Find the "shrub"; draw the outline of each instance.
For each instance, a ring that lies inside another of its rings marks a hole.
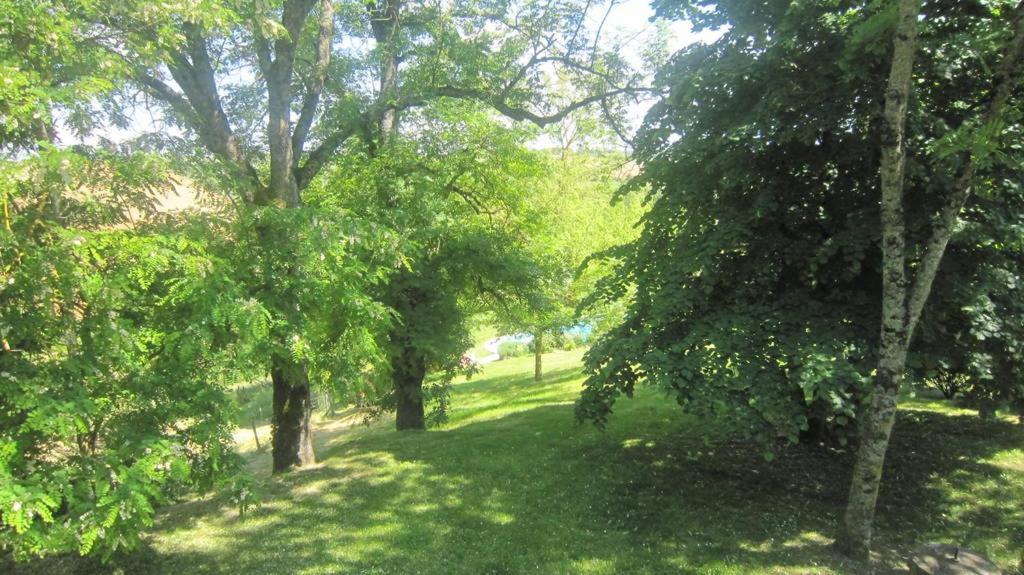
[[[514,342],[504,342],[499,345],[498,350],[498,354],[502,360],[504,359],[529,355],[531,347],[526,344]]]

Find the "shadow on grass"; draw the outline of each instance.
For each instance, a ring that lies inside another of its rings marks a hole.
[[[785,450],[770,464],[748,444],[726,441],[706,443],[697,422],[679,415],[665,402],[652,397],[624,404],[606,432],[572,424],[572,405],[530,405],[579,375],[576,370],[559,370],[539,385],[519,377],[460,384],[460,395],[484,392],[492,386],[509,386],[524,409],[496,419],[470,421],[489,407],[476,407],[446,429],[425,433],[364,433],[326,443],[321,466],[271,480],[266,505],[250,519],[240,521],[207,500],[178,506],[163,517],[157,531],[171,544],[143,550],[119,562],[125,573],[650,573],[855,572],[855,567],[829,550],[849,485],[850,454],[798,446]],[[880,502],[876,543],[888,557],[897,557],[913,546],[932,540],[957,542],[985,552],[1009,553],[1024,546],[1024,481],[1015,470],[989,462],[997,454],[1022,447],[1022,430],[1007,423],[922,411],[901,411],[888,459]],[[204,540],[173,544],[193,536]]]

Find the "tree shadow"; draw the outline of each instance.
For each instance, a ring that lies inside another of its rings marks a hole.
[[[125,573],[270,573],[293,572],[356,573],[569,573],[856,572],[858,566],[833,553],[829,544],[846,500],[851,454],[798,445],[784,450],[770,463],[750,444],[725,440],[707,442],[702,425],[655,398],[627,403],[605,432],[573,424],[572,405],[532,405],[533,401],[578,376],[576,370],[561,370],[540,384],[522,384],[522,377],[487,384],[515,386],[522,409],[495,419],[474,421],[477,411],[441,430],[425,433],[344,433],[323,444],[320,466],[270,480],[264,507],[243,521],[214,501],[199,501],[177,506],[161,517],[154,546],[118,561]],[[883,480],[876,541],[886,559],[878,572],[898,572],[898,558],[921,543],[934,540],[960,543],[980,551],[1008,554],[1024,545],[1024,485],[1017,469],[993,462],[1000,453],[1021,448],[1022,430],[1008,423],[932,412],[901,410]]]

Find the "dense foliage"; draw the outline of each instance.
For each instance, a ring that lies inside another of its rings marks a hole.
[[[781,437],[795,442],[803,432],[830,430],[842,440],[868,386],[876,358],[880,311],[880,263],[877,184],[880,116],[895,13],[891,4],[849,1],[832,3],[736,2],[662,2],[661,14],[691,20],[699,28],[726,26],[717,42],[685,48],[657,78],[667,95],[649,114],[637,148],[643,171],[634,183],[651,187],[651,206],[641,238],[622,253],[626,261],[600,291],[606,297],[619,297],[636,286],[625,321],[595,346],[588,356],[590,376],[577,415],[604,423],[618,395],[629,395],[641,381],[666,388],[685,409],[722,418],[743,433],[770,443]],[[926,2],[917,86],[908,124],[907,214],[912,246],[927,234],[932,213],[961,170],[974,119],[988,96],[990,79],[973,73],[974,68],[994,65],[1011,24],[1008,2]],[[939,314],[967,313],[979,328],[985,312],[970,312],[970,302],[1009,301],[1019,269],[1009,251],[992,259],[960,258],[971,274],[992,279],[987,287],[960,279],[936,285]],[[1019,185],[1006,175],[1020,169],[1017,147],[1007,147],[980,166],[972,212],[1002,221],[1005,231],[1019,227],[1019,217],[992,202],[1019,202]],[[973,228],[955,240],[979,250],[1000,250],[1002,231]],[[997,354],[1006,365],[1019,364],[1014,330],[1000,330],[999,344],[972,353]],[[946,338],[945,357],[965,352],[972,342]],[[1016,110],[1001,136],[1008,141],[1020,130]],[[933,316],[935,330],[956,328]],[[966,273],[949,265],[943,273]],[[941,295],[956,288],[960,296]]]
[[[927,383],[938,386],[950,397],[958,395],[984,415],[992,415],[997,408],[1011,408],[1024,415],[1024,311],[1021,290],[1024,285],[1024,217],[1024,199],[1017,174],[1021,173],[1020,159],[1007,155],[1008,166],[996,176],[999,185],[982,187],[962,217],[961,228],[951,241],[936,281],[935,293],[923,316],[911,368]]]
[[[580,321],[598,332],[621,318],[621,301],[615,300],[588,307],[582,315],[580,306],[592,292],[598,281],[613,271],[615,260],[614,248],[635,239],[639,232],[639,221],[643,213],[642,194],[628,191],[620,193],[620,189],[635,169],[635,165],[625,155],[606,152],[563,152],[551,158],[547,176],[534,194],[532,204],[538,214],[530,241],[533,256],[543,266],[544,282],[541,287],[547,305],[531,310],[535,328],[557,332]]]
[[[362,147],[373,162],[390,155],[389,142],[399,131],[399,119],[440,101],[481,104],[509,119],[547,126],[574,111],[599,102],[609,110],[640,87],[642,77],[599,41],[602,25],[595,27],[586,20],[596,5],[578,0],[505,2],[409,3],[391,0],[360,2],[324,0],[170,2],[155,7],[149,2],[119,0],[104,8],[78,1],[76,15],[96,45],[120,56],[128,82],[161,109],[161,117],[180,129],[189,145],[201,147],[224,167],[240,200],[259,213],[251,230],[268,273],[252,294],[271,314],[273,344],[267,348],[274,391],[274,469],[279,472],[314,463],[310,424],[310,358],[293,350],[295,340],[309,339],[305,328],[328,313],[316,308],[324,299],[305,300],[290,284],[303,274],[290,254],[304,235],[302,209],[309,188],[336,157]],[[556,72],[580,97],[558,98],[549,93],[548,78]],[[136,94],[125,90],[115,101],[126,112],[139,108]],[[396,299],[421,299],[400,289],[383,302],[396,307]],[[410,379],[419,379],[421,356],[411,358]],[[385,179],[399,188],[404,175],[393,171]],[[417,392],[409,394],[410,408],[422,411]],[[377,169],[393,169],[386,158]]]
[[[3,545],[21,552],[109,551],[132,542],[158,502],[231,476],[225,468],[230,412],[225,385],[269,374],[274,386],[273,451],[275,472],[312,463],[311,388],[321,387],[342,398],[401,398],[400,387],[379,386],[386,378],[408,382],[410,404],[421,406],[425,372],[454,373],[465,347],[466,315],[526,299],[536,266],[523,250],[523,195],[540,162],[521,145],[529,133],[494,121],[494,115],[544,126],[595,103],[610,117],[643,81],[600,37],[589,2],[462,2],[450,5],[319,0],[164,2],[68,0],[0,4],[0,146],[8,153],[0,195],[3,202],[3,320],[4,418]],[[222,203],[217,213],[170,218],[158,198],[178,175],[209,185]],[[119,145],[107,139],[111,127],[160,131]],[[61,138],[81,137],[74,154],[61,148]],[[569,91],[549,90],[553,73]]]
[[[6,163],[0,169],[0,193],[4,193],[6,210],[0,236],[0,450],[0,544],[20,554],[69,550],[109,552],[134,545],[142,528],[151,523],[155,505],[195,488],[208,489],[232,478],[231,407],[226,385],[252,371],[252,343],[269,329],[264,312],[243,294],[228,262],[221,237],[229,232],[225,221],[211,214],[161,222],[138,199],[169,193],[164,162],[152,157],[86,157],[66,152],[48,152],[31,161]],[[247,507],[251,493],[239,483],[238,502]]]
[[[388,230],[398,241],[393,247],[395,255],[384,282],[372,293],[395,314],[391,328],[382,333],[381,346],[387,363],[367,376],[378,387],[373,392],[383,409],[399,409],[404,398],[412,411],[423,409],[423,399],[434,404],[431,414],[421,414],[436,422],[444,419],[448,381],[464,368],[461,355],[470,347],[468,321],[472,314],[523,305],[531,299],[531,285],[535,283],[536,266],[524,249],[523,220],[527,217],[525,201],[539,174],[540,160],[522,146],[530,131],[508,129],[479,107],[449,104],[404,119],[409,129],[379,149],[355,147],[339,157],[320,186],[309,193],[310,202],[326,206],[347,206],[362,219]],[[425,390],[422,385],[428,373],[440,374]],[[411,427],[421,427],[427,421],[416,419]]]
[[[686,410],[718,419],[764,446],[811,437],[847,441],[865,418],[864,398],[881,387],[892,396],[881,440],[867,477],[879,476],[910,338],[879,346],[880,322],[892,290],[942,260],[946,235],[961,206],[936,219],[952,188],[968,198],[906,364],[920,378],[990,414],[998,407],[1024,408],[1024,226],[1019,65],[993,82],[1012,38],[1024,38],[1024,5],[1006,0],[927,0],[918,26],[917,1],[658,0],[659,15],[719,33],[712,43],[690,45],[667,61],[663,34],[638,51],[639,68],[657,68],[658,101],[634,142],[636,164],[606,150],[613,139],[626,140],[627,100],[650,91],[620,42],[601,37],[616,1],[464,0],[448,3],[338,0],[190,1],[0,0],[0,393],[0,551],[21,557],[73,551],[106,555],[135,545],[160,503],[225,486],[243,512],[254,498],[232,450],[232,386],[269,377],[273,387],[273,471],[312,465],[312,390],[395,414],[398,429],[421,429],[446,417],[452,377],[475,368],[465,358],[472,318],[484,315],[502,329],[534,333],[533,343],[499,347],[502,357],[533,351],[538,380],[544,350],[577,345],[563,330],[574,325],[603,335],[586,356],[589,375],[576,414],[604,426],[617,399],[644,383],[662,388]],[[107,138],[115,127],[156,132],[116,143]],[[904,102],[909,102],[905,191],[901,144]],[[889,70],[902,70],[903,91],[886,89]],[[561,153],[533,151],[530,144],[554,139]],[[184,188],[190,197],[182,211],[166,201]],[[891,192],[879,207],[879,164]],[[892,374],[875,368],[893,351]],[[897,327],[914,334],[915,316]]]

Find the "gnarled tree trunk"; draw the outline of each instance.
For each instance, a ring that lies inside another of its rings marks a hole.
[[[294,362],[286,358],[274,358],[271,374],[273,385],[273,472],[276,473],[315,463],[311,437],[310,417],[311,413],[311,391],[305,366]]]

